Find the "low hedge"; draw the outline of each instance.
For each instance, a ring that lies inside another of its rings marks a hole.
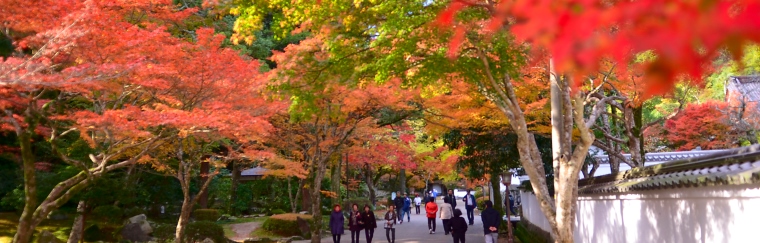
[[[196,220],[201,221],[211,221],[213,222],[218,220],[221,215],[219,211],[215,209],[196,209],[193,214]]]
[[[207,238],[209,238],[217,243],[222,242],[226,242],[226,238],[224,234],[224,230],[222,226],[210,221],[195,221],[187,224],[185,231],[185,242],[199,242]]]
[[[93,208],[92,217],[97,220],[109,222],[118,221],[123,218],[124,214],[122,209],[116,206],[110,205],[105,205],[103,206],[99,206],[94,209]]]
[[[359,208],[362,212],[365,205],[369,205],[373,211],[375,209],[370,200],[365,198],[352,198],[344,201],[343,208],[341,209],[345,210],[343,211],[350,210],[352,205],[356,203]]]
[[[289,214],[282,214],[274,215],[270,217],[263,223],[262,228],[270,232],[283,236],[302,236],[306,235],[307,239],[310,232],[301,232],[299,225],[298,227],[297,218],[299,217],[307,221],[311,227],[313,224],[313,219],[311,215],[307,215],[299,214],[287,213]]]
[[[154,228],[152,235],[157,243],[165,243],[172,242],[175,238],[176,229],[176,225],[172,224],[160,224]]]

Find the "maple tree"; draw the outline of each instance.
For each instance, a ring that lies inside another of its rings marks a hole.
[[[728,104],[723,102],[707,102],[700,104],[692,104],[686,107],[682,113],[666,121],[664,125],[666,132],[664,132],[665,137],[670,144],[678,150],[690,150],[700,146],[703,149],[722,149],[738,147],[737,141],[742,132],[732,125],[729,120],[729,114],[722,112],[728,110]]]
[[[315,219],[312,231],[312,242],[319,242],[321,238],[321,183],[329,163],[349,144],[362,144],[362,139],[380,132],[375,117],[384,108],[406,109],[408,105],[407,101],[415,96],[411,92],[398,89],[400,82],[389,82],[384,84],[360,83],[351,88],[340,84],[355,77],[355,73],[350,69],[345,69],[348,64],[334,59],[325,53],[324,36],[315,35],[295,45],[289,45],[284,52],[274,54],[272,59],[279,67],[271,73],[270,84],[278,88],[278,94],[291,100],[288,122],[279,122],[274,139],[288,138],[272,145],[281,145],[278,150],[289,151],[291,159],[303,163],[308,172],[308,189],[312,202],[310,210]]]
[[[143,12],[146,19],[171,21],[185,17],[191,12],[173,11],[166,5],[153,5],[146,1],[136,2],[124,8],[96,1],[86,2],[67,2],[47,1],[43,3],[35,3],[23,1],[3,1],[2,23],[17,50],[0,64],[0,93],[3,97],[0,106],[4,112],[2,128],[14,131],[20,144],[23,161],[25,204],[13,242],[29,242],[34,228],[53,210],[60,206],[95,179],[110,171],[132,164],[149,150],[158,145],[162,134],[159,129],[154,133],[134,131],[157,120],[142,120],[138,118],[155,116],[155,112],[140,110],[129,104],[133,101],[129,95],[136,87],[124,86],[129,77],[138,77],[140,68],[146,64],[140,55],[152,50],[149,46],[135,43],[151,43],[166,36],[160,27],[149,25],[144,28],[132,28],[122,16],[129,12]],[[82,169],[80,173],[59,183],[41,203],[37,201],[34,165],[30,144],[35,133],[48,137],[48,141],[55,147],[57,138],[77,133],[95,149],[88,162],[67,157],[62,148],[55,149],[63,160]],[[39,8],[34,4],[47,4],[50,8]],[[121,41],[126,37],[133,38],[134,43]],[[87,21],[97,19],[103,21]]]
[[[283,107],[269,104],[259,95],[264,79],[257,77],[257,63],[241,58],[235,51],[219,48],[224,37],[214,35],[211,29],[194,30],[191,42],[172,36],[162,24],[183,25],[182,20],[192,14],[196,9],[175,10],[171,1],[141,1],[126,3],[115,3],[98,1],[78,2],[49,2],[51,13],[22,1],[5,1],[3,11],[11,11],[3,15],[3,27],[10,29],[17,49],[13,56],[3,60],[0,66],[0,94],[4,97],[0,105],[6,115],[3,119],[2,128],[14,131],[21,145],[24,165],[26,200],[14,242],[29,242],[33,229],[51,212],[105,173],[137,163],[152,163],[157,169],[166,170],[168,165],[153,159],[172,144],[186,145],[182,141],[191,138],[224,137],[242,145],[257,139],[268,130],[266,118],[269,110]],[[45,135],[63,160],[80,168],[80,173],[58,184],[43,202],[38,203],[35,197],[34,161],[28,145],[35,133]],[[56,139],[78,133],[93,149],[88,162],[67,156],[65,148],[58,148]],[[176,175],[188,181],[190,174],[181,146],[175,146],[180,167]],[[78,242],[83,222],[78,216],[68,241]],[[192,205],[184,205],[177,230],[178,240]],[[254,150],[240,152],[252,157],[262,154]],[[191,161],[199,161],[203,153],[196,153]]]
[[[760,35],[751,30],[760,26],[760,21],[751,16],[760,8],[759,4],[753,1],[736,2],[730,1],[698,2],[688,1],[639,1],[604,4],[600,2],[551,1],[485,2],[461,0],[452,2],[439,16],[438,23],[445,26],[452,26],[457,13],[468,7],[473,7],[485,10],[491,18],[484,26],[491,31],[508,29],[518,40],[528,42],[536,53],[547,51],[551,57],[552,97],[552,112],[558,116],[552,116],[555,160],[555,186],[558,190],[556,201],[537,192],[542,209],[550,223],[553,237],[558,242],[572,242],[576,200],[577,175],[588,149],[595,139],[589,135],[589,128],[599,115],[602,109],[595,109],[588,120],[584,119],[582,108],[584,101],[579,88],[584,75],[598,71],[603,58],[612,58],[618,63],[630,63],[635,54],[645,51],[652,51],[657,57],[645,66],[645,95],[667,92],[672,88],[677,76],[685,73],[698,78],[703,70],[703,64],[711,59],[717,50],[727,45],[731,51],[740,56],[743,41],[760,41]],[[449,51],[456,54],[468,26],[457,22]],[[572,153],[571,150],[573,122],[580,131],[580,140]],[[596,107],[610,101],[608,97],[598,100]],[[522,134],[523,129],[515,129],[519,136],[528,137]],[[524,157],[523,163],[530,164],[531,158]],[[528,171],[531,178],[537,178],[536,174]],[[506,91],[504,99],[512,98]],[[545,186],[539,183],[539,188],[542,192]],[[509,121],[516,122],[511,116]],[[516,99],[511,106],[515,107]],[[695,41],[699,47],[694,47]]]

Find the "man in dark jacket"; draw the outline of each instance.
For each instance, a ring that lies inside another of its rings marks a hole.
[[[485,237],[485,243],[496,243],[498,238],[498,229],[501,222],[500,213],[493,208],[493,204],[490,200],[486,200],[485,203],[486,209],[482,211],[481,215],[481,219],[482,219]]]
[[[474,210],[476,207],[477,202],[474,196],[473,194],[472,196],[471,190],[468,189],[466,194],[463,200],[465,202],[465,206],[467,214],[467,218],[469,222],[469,226],[474,224]]]
[[[449,188],[447,197],[449,197],[450,205],[451,203],[452,208],[456,208],[456,195],[455,197],[454,192],[451,188],[450,190]]]
[[[401,191],[398,191],[396,195],[396,198],[393,200],[393,204],[394,203],[397,215],[397,219],[400,219],[403,214],[404,200],[405,199]],[[399,224],[402,224],[404,220],[400,220]]]

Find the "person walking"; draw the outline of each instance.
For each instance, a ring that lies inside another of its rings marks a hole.
[[[442,220],[443,227],[444,229],[445,235],[448,235],[450,231],[450,225],[449,225],[451,217],[453,216],[453,211],[452,207],[450,203],[450,198],[448,197],[444,197],[444,203],[440,205],[439,209],[440,213],[440,217]]]
[[[483,227],[485,236],[485,243],[497,243],[498,235],[498,229],[500,225],[501,221],[499,212],[494,209],[493,204],[490,200],[485,200],[485,208],[481,214],[481,219],[483,223]]]
[[[364,211],[361,215],[362,221],[364,226],[366,242],[371,243],[373,238],[375,229],[377,228],[376,219],[374,213],[371,209],[369,205],[365,205],[364,207]]]
[[[467,214],[467,218],[469,222],[469,226],[474,224],[474,210],[477,206],[477,203],[475,198],[472,194],[470,188],[469,190],[468,188],[467,193],[463,199],[465,203],[465,207]]]
[[[455,243],[465,243],[465,235],[468,228],[467,223],[464,218],[461,217],[462,213],[460,209],[454,209],[453,216],[454,216],[450,221],[450,231]]]
[[[384,217],[385,221],[384,227],[386,231],[386,237],[389,243],[395,243],[395,230],[394,226],[396,222],[397,215],[395,211],[394,205],[391,205],[386,213]]]
[[[335,204],[337,205],[334,205],[334,209],[330,216],[329,225],[330,227],[333,240],[334,243],[339,243],[341,238],[341,236],[344,232],[344,225],[345,219],[343,215],[340,205]]]
[[[402,196],[401,191],[398,191],[396,195],[397,195],[395,199],[393,200],[397,215],[397,220],[401,221],[398,223],[401,224],[404,222],[400,219],[403,215],[404,198]]]
[[[449,197],[450,205],[451,203],[452,208],[456,208],[457,204],[456,199],[456,195],[455,197],[454,192],[451,188],[450,190],[449,188],[447,197]]]
[[[435,198],[430,198],[425,207],[428,220],[429,234],[433,234],[435,233],[436,225],[436,215],[438,210],[438,206],[435,202]]]
[[[364,228],[363,224],[361,212],[359,211],[358,206],[357,204],[353,204],[352,209],[349,213],[349,223],[348,225],[351,232],[351,242],[354,243],[359,243],[360,231]]]
[[[404,204],[403,213],[401,216],[401,221],[403,221],[404,214],[405,214],[407,218],[407,222],[410,222],[410,216],[412,201],[405,192],[404,195]]]
[[[415,205],[416,213],[418,216],[420,213],[420,207],[422,202],[422,198],[416,192],[414,201]]]

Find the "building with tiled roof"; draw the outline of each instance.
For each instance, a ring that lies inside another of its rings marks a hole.
[[[733,76],[729,78],[726,82],[725,87],[725,101],[743,101],[749,104],[754,104],[756,108],[760,109],[760,105],[756,104],[760,101],[760,75],[753,75],[751,76]]]

